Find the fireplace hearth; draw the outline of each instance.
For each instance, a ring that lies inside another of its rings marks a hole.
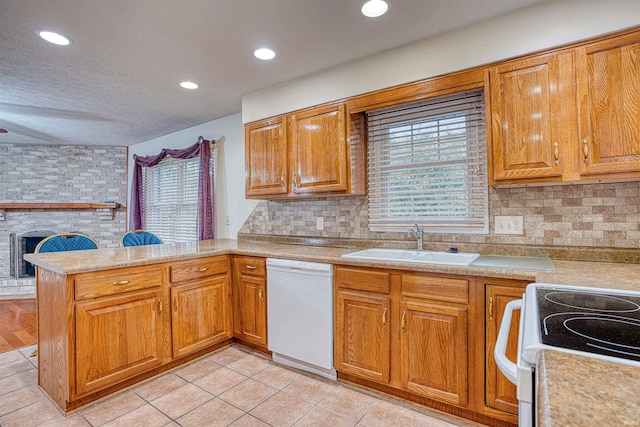
[[[45,230],[33,230],[22,234],[10,233],[10,255],[9,259],[10,265],[10,275],[15,279],[26,278],[35,276],[35,269],[31,263],[24,261],[23,256],[28,253],[33,253],[39,242],[49,236],[55,234],[55,231]]]

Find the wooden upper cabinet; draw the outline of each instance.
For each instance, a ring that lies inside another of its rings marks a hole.
[[[619,174],[623,177],[640,177],[640,31],[612,39],[590,44],[576,50],[579,101],[580,143],[580,172],[583,179],[593,179],[592,175],[605,174]]]
[[[366,123],[363,112],[348,116],[346,104],[341,103],[320,106],[298,111],[285,116],[249,124],[245,128],[246,172],[246,194],[247,198],[272,199],[291,198],[309,196],[366,194]]]
[[[292,128],[293,185],[294,193],[308,193],[340,192],[348,190],[347,175],[348,152],[346,140],[345,117],[345,104],[307,110],[291,116]]]
[[[288,193],[288,159],[287,136],[287,122],[285,117],[247,125],[245,129],[245,155],[246,167],[245,172],[246,196],[282,195]]]
[[[547,177],[558,177],[562,175],[560,164],[560,103],[558,54],[553,54],[511,62],[493,67],[490,72],[493,178],[498,183],[502,180],[525,179]]]

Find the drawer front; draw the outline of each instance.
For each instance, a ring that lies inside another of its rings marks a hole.
[[[229,260],[227,256],[219,256],[221,257],[216,257],[179,262],[170,264],[170,281],[173,283],[182,282],[201,279],[214,276],[216,275],[228,273],[229,269]]]
[[[150,268],[139,268],[112,270],[108,272],[88,273],[78,275],[75,280],[75,299],[79,300],[117,294],[125,292],[153,287],[162,285],[162,271],[160,267],[152,267]]]
[[[351,289],[372,292],[376,292],[388,294],[390,291],[390,277],[389,273],[373,269],[340,267],[336,271],[336,283],[339,288]]]
[[[234,266],[237,272],[244,275],[249,275],[265,277],[266,275],[266,258],[248,257],[234,257]]]
[[[467,279],[446,278],[420,275],[412,275],[404,274],[402,277],[402,296],[422,298],[467,304],[469,300],[469,285]]]

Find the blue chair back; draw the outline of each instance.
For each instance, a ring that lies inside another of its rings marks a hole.
[[[132,230],[123,234],[121,241],[121,246],[125,247],[138,246],[148,245],[163,244],[162,240],[152,233],[147,231],[141,230]]]
[[[92,237],[78,233],[60,233],[48,237],[44,239],[39,243],[34,252],[37,253],[71,251],[81,250],[100,249],[98,244]]]

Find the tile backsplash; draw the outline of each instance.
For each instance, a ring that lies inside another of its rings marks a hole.
[[[489,188],[490,229],[488,234],[425,234],[425,249],[429,242],[441,242],[483,244],[504,244],[620,248],[640,248],[640,182],[628,182],[504,188]],[[241,229],[240,234],[376,240],[412,240],[403,233],[389,233],[373,232],[368,229],[366,196],[351,196],[285,201],[260,201]],[[494,233],[494,217],[503,215],[523,215],[524,234],[520,235],[503,235]],[[323,217],[324,230],[316,230],[316,217]]]

